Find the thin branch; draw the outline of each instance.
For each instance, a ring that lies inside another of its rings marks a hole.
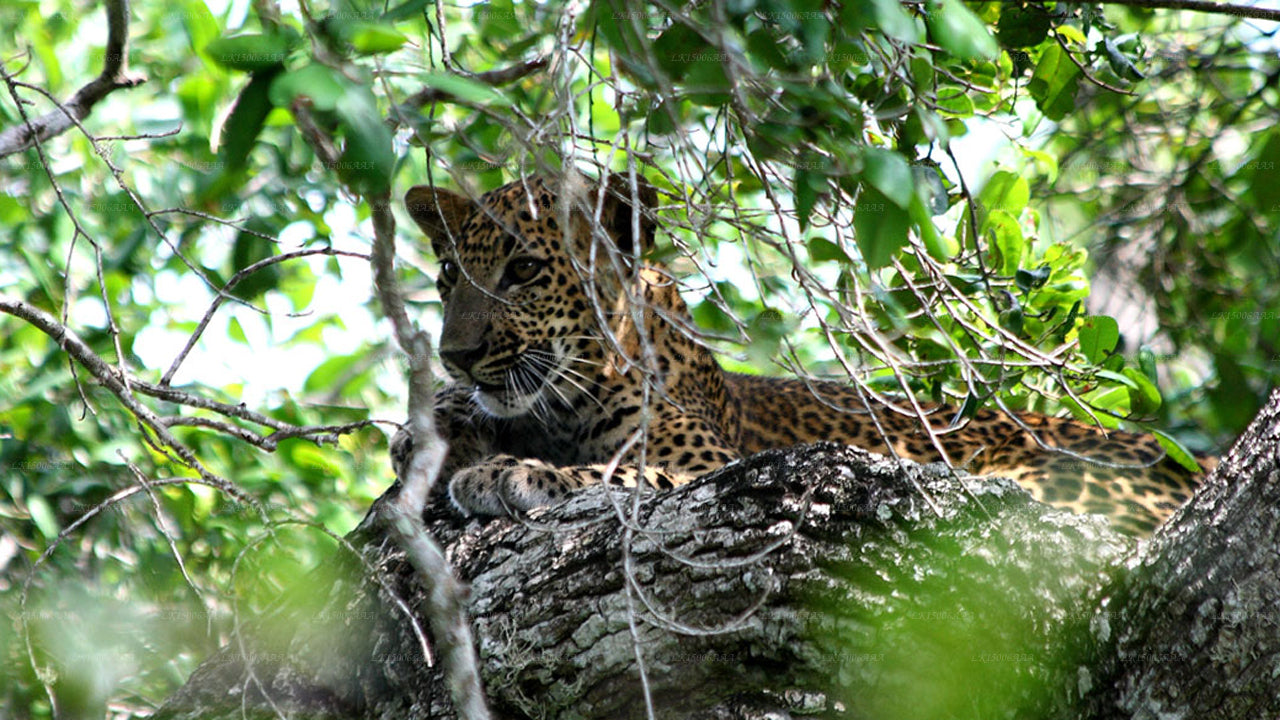
[[[1280,9],[1272,9],[1215,2],[1208,0],[1104,0],[1103,4],[1153,9],[1187,10],[1252,19],[1280,22]]]
[[[495,87],[511,83],[546,67],[550,60],[546,57],[539,57],[521,64],[479,73],[469,76],[472,80]],[[401,106],[403,112],[418,109],[430,103],[448,99],[453,97],[451,93],[434,87],[425,87],[407,98]]]
[[[1090,82],[1106,90],[1124,95],[1135,96],[1138,94],[1117,86],[1111,85],[1095,77],[1090,73],[1088,68],[1077,59],[1068,46],[1061,34],[1054,33],[1054,37],[1057,43],[1063,51],[1064,55],[1074,64],[1085,78]]]
[[[230,278],[226,284],[218,291],[215,298],[184,347],[175,358],[160,380],[160,386],[168,386],[177,371],[203,333],[215,313],[225,300],[233,298],[229,291],[246,277],[267,266],[293,259],[313,255],[345,256],[367,259],[365,255],[349,251],[341,251],[330,247],[325,248],[305,249],[268,257],[243,268]]]
[[[326,167],[335,168],[340,160],[341,154],[336,145],[333,138],[328,135],[319,127],[310,111],[311,104],[308,98],[300,97],[291,104],[290,109],[294,117],[298,130],[308,142],[318,158]]]
[[[409,356],[409,427],[414,439],[413,450],[400,481],[402,487],[394,502],[385,505],[388,523],[428,590],[433,635],[443,654],[446,672],[455,709],[462,720],[487,720],[490,716],[480,678],[474,638],[466,610],[465,593],[437,542],[426,529],[422,521],[422,512],[442,466],[447,445],[435,428],[430,360],[431,346],[426,333],[415,328],[409,319],[394,271],[395,249],[394,245],[395,223],[387,193],[369,198],[374,234],[372,261],[375,289],[386,315],[393,325],[397,342]]]
[[[40,117],[0,132],[0,158],[28,149],[38,140],[43,141],[63,133],[90,114],[94,106],[116,89],[135,87],[146,80],[142,76],[127,76],[128,29],[129,9],[128,0],[106,0],[108,36],[104,57],[104,64],[100,75],[81,88],[69,101]],[[0,71],[6,83],[12,84],[15,79],[1,68]]]
[[[26,321],[49,336],[72,358],[91,373],[98,381],[115,395],[143,426],[153,431],[161,443],[171,449],[180,461],[197,472],[204,481],[238,498],[244,495],[234,484],[205,468],[192,451],[173,436],[164,422],[150,409],[143,405],[134,397],[121,372],[107,363],[71,330],[47,313],[20,300],[0,296],[0,311],[14,316]]]

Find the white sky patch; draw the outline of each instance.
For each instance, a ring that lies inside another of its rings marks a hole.
[[[270,396],[280,390],[299,395],[308,374],[327,358],[350,353],[385,331],[366,306],[373,289],[369,264],[359,258],[337,257],[341,278],[330,272],[331,257],[318,255],[287,262],[308,264],[317,284],[310,305],[297,314],[286,296],[272,291],[253,303],[269,312],[270,322],[259,312],[238,303],[224,303],[172,381],[175,386],[196,381],[218,387],[241,386],[244,394],[238,399],[254,407],[270,403]],[[156,297],[172,316],[139,331],[134,348],[147,367],[159,373],[167,369],[191,336],[189,331],[165,327],[168,321],[197,323],[206,311],[215,294],[195,275],[163,272],[156,275]],[[325,219],[332,226],[334,246],[361,252],[369,251],[366,228],[354,229],[355,210],[344,203]],[[322,318],[335,316],[341,320],[341,327],[325,327],[319,343],[291,343],[287,341]],[[311,227],[297,222],[280,233],[281,253],[299,249],[299,241],[311,238]],[[234,317],[246,336],[244,345],[231,339],[230,325]]]

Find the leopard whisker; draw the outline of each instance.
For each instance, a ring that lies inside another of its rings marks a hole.
[[[531,359],[535,359],[544,364],[543,367],[549,370],[553,369],[561,373],[565,373],[573,376],[590,386],[597,388],[604,389],[605,385],[599,381],[577,370],[567,367],[555,365],[554,356],[547,354],[543,351],[530,351]]]
[[[606,409],[604,405],[588,387],[574,379],[573,375],[579,375],[587,383],[602,387],[599,383],[576,372],[560,366],[553,361],[554,356],[544,351],[530,351],[525,354],[531,362],[538,363],[540,367],[555,379],[562,380],[572,385],[586,397],[590,399],[602,409]],[[562,398],[569,407],[573,407],[567,396],[561,394]],[[555,388],[555,382],[549,382],[550,387]],[[557,392],[561,392],[559,388],[556,388]]]

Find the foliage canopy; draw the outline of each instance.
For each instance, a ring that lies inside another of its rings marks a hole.
[[[129,18],[129,68],[146,82],[108,94],[75,129],[14,153],[0,146],[0,283],[4,297],[44,311],[79,335],[94,353],[135,379],[223,404],[202,408],[135,391],[213,475],[234,479],[239,498],[208,484],[66,354],[57,339],[24,318],[0,314],[0,606],[26,621],[0,638],[9,677],[0,702],[13,716],[49,716],[52,697],[65,706],[151,708],[226,636],[232,609],[256,607],[322,555],[388,483],[384,432],[402,411],[402,369],[377,322],[367,271],[369,204],[426,179],[480,193],[528,172],[639,172],[664,193],[660,259],[678,271],[695,316],[735,370],[847,376],[870,391],[952,403],[965,415],[985,406],[1070,413],[1113,427],[1124,419],[1153,423],[1200,450],[1242,429],[1277,376],[1280,354],[1280,89],[1273,30],[1223,18],[1090,4],[869,0],[739,0],[681,5],[626,2],[446,4],[336,0],[293,9],[177,0],[136,3]],[[94,77],[104,62],[104,23],[65,0],[17,0],[0,7],[0,27],[14,29],[4,54],[0,130],[19,128]],[[413,232],[401,232],[404,274],[427,326],[436,311],[432,261]],[[273,453],[244,441],[276,431]],[[111,678],[100,675],[102,657],[124,658]],[[190,355],[173,364],[186,340],[199,333]],[[74,524],[111,497],[110,510]]]

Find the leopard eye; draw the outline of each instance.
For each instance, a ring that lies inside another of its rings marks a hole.
[[[459,268],[456,262],[449,260],[444,260],[440,266],[440,282],[451,285],[456,283],[459,275]]]
[[[546,262],[540,259],[529,257],[523,257],[515,259],[508,264],[506,274],[512,284],[521,284],[529,282],[536,277]]]

